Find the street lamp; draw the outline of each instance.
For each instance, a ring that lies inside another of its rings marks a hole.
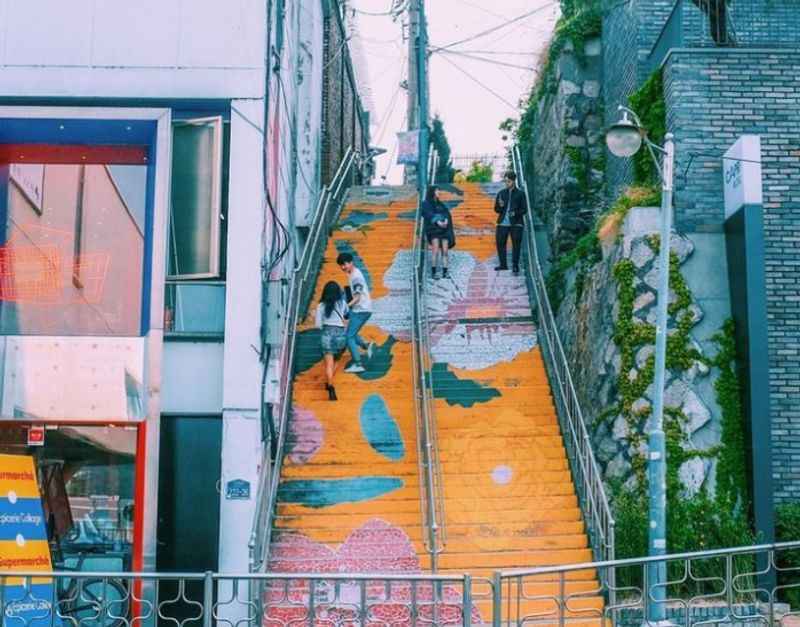
[[[650,141],[635,112],[620,105],[618,109],[623,113],[623,118],[609,129],[606,136],[606,144],[613,155],[620,157],[631,157],[645,144],[653,159],[660,174],[662,185],[656,339],[653,410],[648,442],[649,518],[649,556],[663,556],[666,552],[666,452],[663,419],[666,366],[667,322],[669,291],[669,277],[674,167],[674,145],[672,133],[666,133],[663,148]],[[644,599],[648,608],[647,619],[650,624],[665,622],[666,580],[666,563],[662,561],[648,563],[644,592]],[[660,152],[663,156],[660,164],[655,152]]]

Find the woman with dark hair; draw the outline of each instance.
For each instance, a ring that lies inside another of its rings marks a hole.
[[[326,379],[326,389],[331,401],[337,400],[336,392],[333,383],[336,367],[335,360],[346,346],[346,321],[349,316],[349,311],[343,296],[343,292],[338,283],[331,281],[325,284],[316,313],[316,327],[322,330],[321,339],[321,346],[324,358]]]
[[[437,268],[437,263],[441,258],[442,274],[443,279],[448,276],[448,251],[455,246],[455,238],[452,217],[449,209],[439,198],[437,186],[428,186],[425,199],[421,208],[426,238],[431,248],[432,279],[438,279]]]

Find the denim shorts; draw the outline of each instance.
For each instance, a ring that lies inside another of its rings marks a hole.
[[[325,325],[322,330],[321,341],[322,352],[326,354],[337,354],[343,351],[346,346],[346,331],[344,327]]]

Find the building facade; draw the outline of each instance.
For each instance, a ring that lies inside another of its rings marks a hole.
[[[369,132],[348,49],[346,21],[337,0],[231,0],[221,12],[219,3],[201,0],[191,4],[145,0],[129,6],[96,4],[74,6],[48,0],[29,6],[0,0],[0,280],[1,376],[0,453],[34,457],[44,494],[50,540],[68,555],[92,546],[94,570],[245,570],[262,446],[264,418],[278,372],[271,368],[287,285],[325,179],[348,147],[367,155]]]

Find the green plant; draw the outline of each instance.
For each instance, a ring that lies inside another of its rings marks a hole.
[[[663,69],[657,69],[640,88],[629,97],[629,103],[631,107],[637,114],[651,141],[658,144],[663,142],[666,132],[666,108],[663,90]],[[635,182],[640,185],[655,184],[658,180],[658,173],[648,150],[642,149],[633,157]]]
[[[782,503],[776,507],[776,523],[775,528],[776,542],[787,542],[800,540],[800,502]],[[776,560],[780,569],[800,569],[800,550],[784,550],[776,553]],[[790,603],[791,607],[796,610],[800,605],[800,589],[794,588],[788,588],[781,591],[783,601]],[[796,573],[785,572],[779,573],[778,584],[782,586],[798,584]]]
[[[437,152],[439,157],[439,163],[435,175],[437,183],[452,183],[455,171],[452,165],[451,150],[441,118],[436,114],[433,119],[431,127],[430,140]]]
[[[491,182],[493,175],[493,169],[491,164],[483,163],[479,161],[474,161],[466,175],[466,180],[469,182],[475,182],[482,183]]]
[[[648,206],[660,204],[660,193],[657,189],[649,187],[633,187],[626,190],[611,207],[597,218],[590,232],[581,237],[570,251],[553,264],[546,280],[546,284],[553,311],[557,312],[566,293],[566,273],[579,264],[578,275],[583,274],[603,258],[600,243],[601,236],[621,225],[631,208],[635,206]]]

